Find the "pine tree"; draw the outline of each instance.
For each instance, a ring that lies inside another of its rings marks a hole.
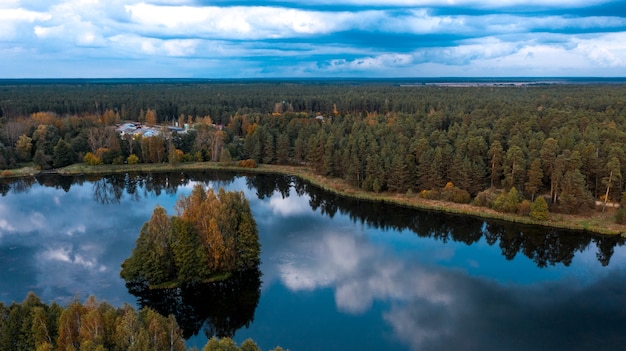
[[[491,145],[488,154],[489,159],[490,163],[490,179],[492,188],[499,185],[500,180],[502,173],[502,165],[504,154],[503,147],[499,141],[495,140]]]
[[[532,161],[532,162],[529,170],[527,174],[527,181],[525,184],[526,191],[531,192],[531,201],[534,201],[535,195],[542,185],[543,173],[541,165],[541,159],[536,159]]]
[[[58,168],[70,165],[76,162],[77,156],[70,144],[62,139],[59,139],[58,144],[54,147],[53,160],[53,166]]]

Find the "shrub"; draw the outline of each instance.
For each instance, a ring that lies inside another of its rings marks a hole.
[[[534,201],[531,206],[530,213],[530,218],[541,221],[549,219],[550,215],[547,202],[542,196],[538,196]]]
[[[445,201],[453,202],[458,203],[469,203],[471,199],[470,193],[465,190],[461,189],[455,187],[452,182],[448,182],[444,188],[441,192],[441,199]]]
[[[139,161],[138,155],[132,154],[127,158],[127,163],[131,165],[137,164]]]
[[[626,224],[626,210],[623,208],[619,208],[616,213],[614,219],[615,219],[615,223],[620,224]]]
[[[124,160],[125,162],[123,155],[119,155],[112,160],[112,164],[115,165],[120,165],[124,164]]]
[[[514,186],[510,191],[501,193],[495,200],[492,204],[492,208],[497,211],[507,213],[513,213],[517,212],[517,209],[519,201],[519,193]]]
[[[517,205],[517,213],[524,216],[528,216],[530,214],[532,203],[528,200],[525,199]]]
[[[255,160],[251,159],[245,159],[247,160],[242,160],[238,162],[238,166],[240,167],[249,168],[256,168],[257,166],[257,164]]]
[[[440,194],[438,190],[434,189],[430,190],[422,190],[420,193],[420,197],[425,198],[423,199],[435,200],[440,199],[441,194]]]
[[[100,158],[94,154],[90,152],[89,152],[84,156],[83,160],[85,163],[91,166],[102,164],[102,162]]]
[[[494,202],[497,197],[497,193],[489,189],[478,193],[474,199],[473,202],[474,205],[482,207],[492,207],[493,202]]]

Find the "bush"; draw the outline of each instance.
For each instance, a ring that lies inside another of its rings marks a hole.
[[[528,200],[524,199],[526,200],[524,200],[518,204],[517,209],[517,213],[524,216],[528,216],[530,214],[532,203]]]
[[[436,200],[440,199],[441,194],[440,193],[438,190],[434,189],[430,190],[422,190],[420,193],[420,197],[426,199],[432,200]]]
[[[542,221],[549,219],[550,215],[547,202],[542,196],[538,196],[534,201],[531,206],[530,213],[530,217],[535,220]]]
[[[615,215],[614,220],[615,218],[615,223],[620,224],[626,224],[626,210],[623,208],[619,208]]]
[[[474,199],[473,202],[474,205],[482,207],[492,207],[493,202],[494,202],[498,195],[498,193],[490,190],[490,189],[486,190],[478,193]]]
[[[128,155],[127,162],[130,166],[131,165],[137,164],[139,161],[139,159],[137,155],[133,154],[132,153],[129,157]]]
[[[501,193],[495,200],[492,204],[492,208],[497,211],[507,213],[516,213],[517,211],[519,200],[519,193],[514,186],[510,191]]]
[[[118,155],[120,156],[115,157],[112,162],[113,165],[120,165],[124,164],[124,159],[123,155]]]
[[[246,159],[248,160],[242,160],[238,162],[238,166],[240,167],[249,168],[256,168],[257,166],[257,164],[255,160],[251,159]]]
[[[469,203],[471,199],[470,193],[465,190],[457,188],[451,183],[453,182],[448,182],[444,188],[441,193],[441,200],[457,203]]]
[[[83,160],[85,163],[91,166],[102,164],[102,163],[101,159],[97,156],[90,152],[89,152],[84,156]]]

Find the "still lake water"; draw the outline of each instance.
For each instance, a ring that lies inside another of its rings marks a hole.
[[[192,292],[196,312],[219,300],[220,308],[247,309],[233,312],[241,319],[233,339],[240,342],[251,336],[264,350],[280,345],[291,350],[596,350],[621,349],[626,342],[626,251],[622,239],[451,216],[336,197],[288,176],[242,176],[231,174],[183,174],[179,173],[86,178],[48,177],[0,183],[0,302],[22,301],[30,290],[47,302],[56,301],[64,304],[76,297],[83,300],[91,294],[116,306],[128,303],[139,307],[139,299],[129,293],[119,274],[121,262],[129,256],[142,224],[150,218],[154,205],[162,205],[172,216],[178,195],[187,194],[198,181],[208,187],[244,191],[258,225],[262,249],[261,280],[241,287],[251,290],[244,308],[238,298],[209,292]],[[207,324],[187,344],[201,348],[206,341]],[[159,300],[162,305],[177,299],[171,296]],[[143,298],[142,303],[157,297]]]

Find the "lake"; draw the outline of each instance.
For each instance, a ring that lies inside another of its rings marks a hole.
[[[0,299],[7,304],[22,301],[31,290],[47,302],[56,301],[62,304],[93,295],[116,306],[155,303],[160,309],[184,310],[185,324],[194,325],[187,345],[203,347],[207,332],[231,328],[238,343],[251,336],[264,351],[278,345],[293,350],[590,350],[621,349],[626,341],[626,249],[622,238],[542,228],[442,214],[338,197],[291,177],[221,173],[123,174],[105,177],[69,177],[51,176],[2,181],[0,188]],[[182,291],[138,297],[130,293],[119,274],[121,262],[129,256],[140,229],[158,203],[174,216],[177,197],[188,194],[197,182],[207,187],[244,191],[257,222],[262,248],[260,274],[242,279],[221,291]]]

